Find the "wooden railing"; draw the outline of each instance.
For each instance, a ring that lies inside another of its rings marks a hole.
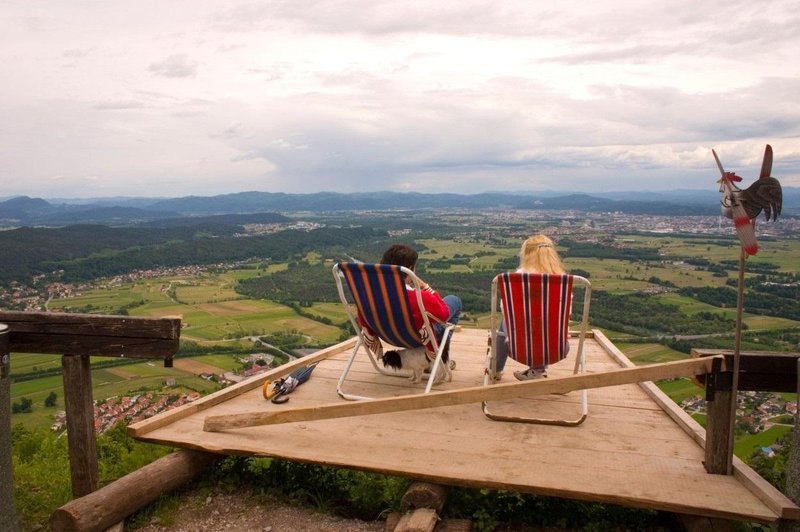
[[[709,374],[697,376],[697,383],[706,390],[707,412],[705,458],[705,466],[708,473],[729,474],[733,451],[730,439],[733,433],[731,424],[733,403],[733,361],[734,355],[730,350],[710,349],[692,349],[692,356],[696,358],[723,356],[724,360],[717,362]],[[740,358],[737,391],[764,391],[798,393],[798,361],[800,353],[774,352],[740,352]]]
[[[10,385],[9,371],[13,366],[13,353],[37,353],[61,356],[72,489],[74,497],[80,497],[99,489],[99,478],[94,421],[94,407],[90,361],[91,356],[121,357],[143,359],[162,359],[166,367],[171,367],[173,357],[179,348],[180,318],[147,318],[74,314],[0,311],[0,384],[5,392],[0,397],[0,413],[4,413],[10,400],[10,393],[5,393]],[[11,428],[0,426],[0,453],[3,457],[2,472],[10,474],[10,441],[4,441]],[[10,490],[13,511],[13,482],[0,482],[3,486],[0,497],[7,499],[5,491]],[[1,523],[3,530],[17,528],[13,514],[8,523]],[[3,415],[3,423],[10,423],[8,415]]]

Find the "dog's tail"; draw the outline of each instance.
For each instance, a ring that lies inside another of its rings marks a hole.
[[[394,369],[394,370],[398,370],[402,368],[402,359],[398,351],[394,350],[390,350],[385,352],[384,352],[382,360],[383,360],[384,367],[390,367]]]

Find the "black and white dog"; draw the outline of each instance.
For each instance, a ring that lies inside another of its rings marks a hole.
[[[433,361],[429,360],[425,346],[411,349],[391,350],[384,352],[382,359],[384,366],[393,368],[395,371],[400,370],[410,370],[413,374],[408,378],[414,383],[420,383],[424,372],[431,369]],[[434,382],[439,383],[445,380],[452,381],[451,365],[449,361],[449,341],[448,341],[442,354],[442,358],[437,372],[437,376]]]

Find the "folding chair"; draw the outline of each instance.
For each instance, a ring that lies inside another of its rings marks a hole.
[[[376,358],[381,352],[381,340],[393,346],[404,348],[417,348],[430,343],[436,354],[424,392],[429,393],[436,379],[444,350],[455,325],[441,321],[426,312],[422,312],[423,326],[418,330],[415,326],[411,310],[409,296],[415,297],[419,309],[424,309],[419,279],[412,270],[398,265],[351,262],[339,262],[332,267],[340,299],[357,334],[357,341],[337,384],[337,392],[342,398],[350,400],[372,399],[371,397],[349,394],[342,390],[358,351],[363,347],[373,366],[379,373],[390,376],[409,377],[410,373],[404,372],[387,371],[378,364]],[[445,327],[441,339],[437,338],[431,323],[432,319]],[[363,330],[362,322],[378,337],[369,337],[367,331]],[[352,299],[348,300],[343,287],[343,281],[347,286]],[[409,292],[407,285],[414,289]]]
[[[502,273],[493,278],[491,298],[490,343],[484,380],[486,386],[492,381],[496,371],[496,356],[498,341],[499,321],[497,317],[498,291],[501,304],[510,357],[529,367],[547,367],[566,358],[569,350],[569,319],[571,311],[573,285],[581,285],[585,287],[582,316],[575,355],[574,374],[583,373],[585,369],[584,342],[587,330],[591,293],[591,283],[581,276],[523,273]],[[498,415],[489,411],[486,401],[482,403],[483,412],[492,420],[574,426],[584,422],[588,413],[588,402],[587,389],[580,391],[580,416],[573,420]]]

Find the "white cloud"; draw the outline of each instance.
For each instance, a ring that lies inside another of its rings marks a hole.
[[[629,0],[557,5],[526,0],[453,2],[348,0],[307,0],[229,4],[198,0],[90,5],[12,0],[3,5],[0,59],[10,83],[0,84],[0,184],[3,194],[58,196],[215,194],[253,189],[298,192],[318,190],[378,190],[458,191],[559,189],[574,190],[699,188],[716,179],[711,146],[744,176],[756,174],[765,142],[775,147],[775,174],[786,184],[800,186],[800,69],[795,62],[800,53],[800,12],[790,0],[771,1],[768,7],[747,1],[676,1],[661,6]]]

